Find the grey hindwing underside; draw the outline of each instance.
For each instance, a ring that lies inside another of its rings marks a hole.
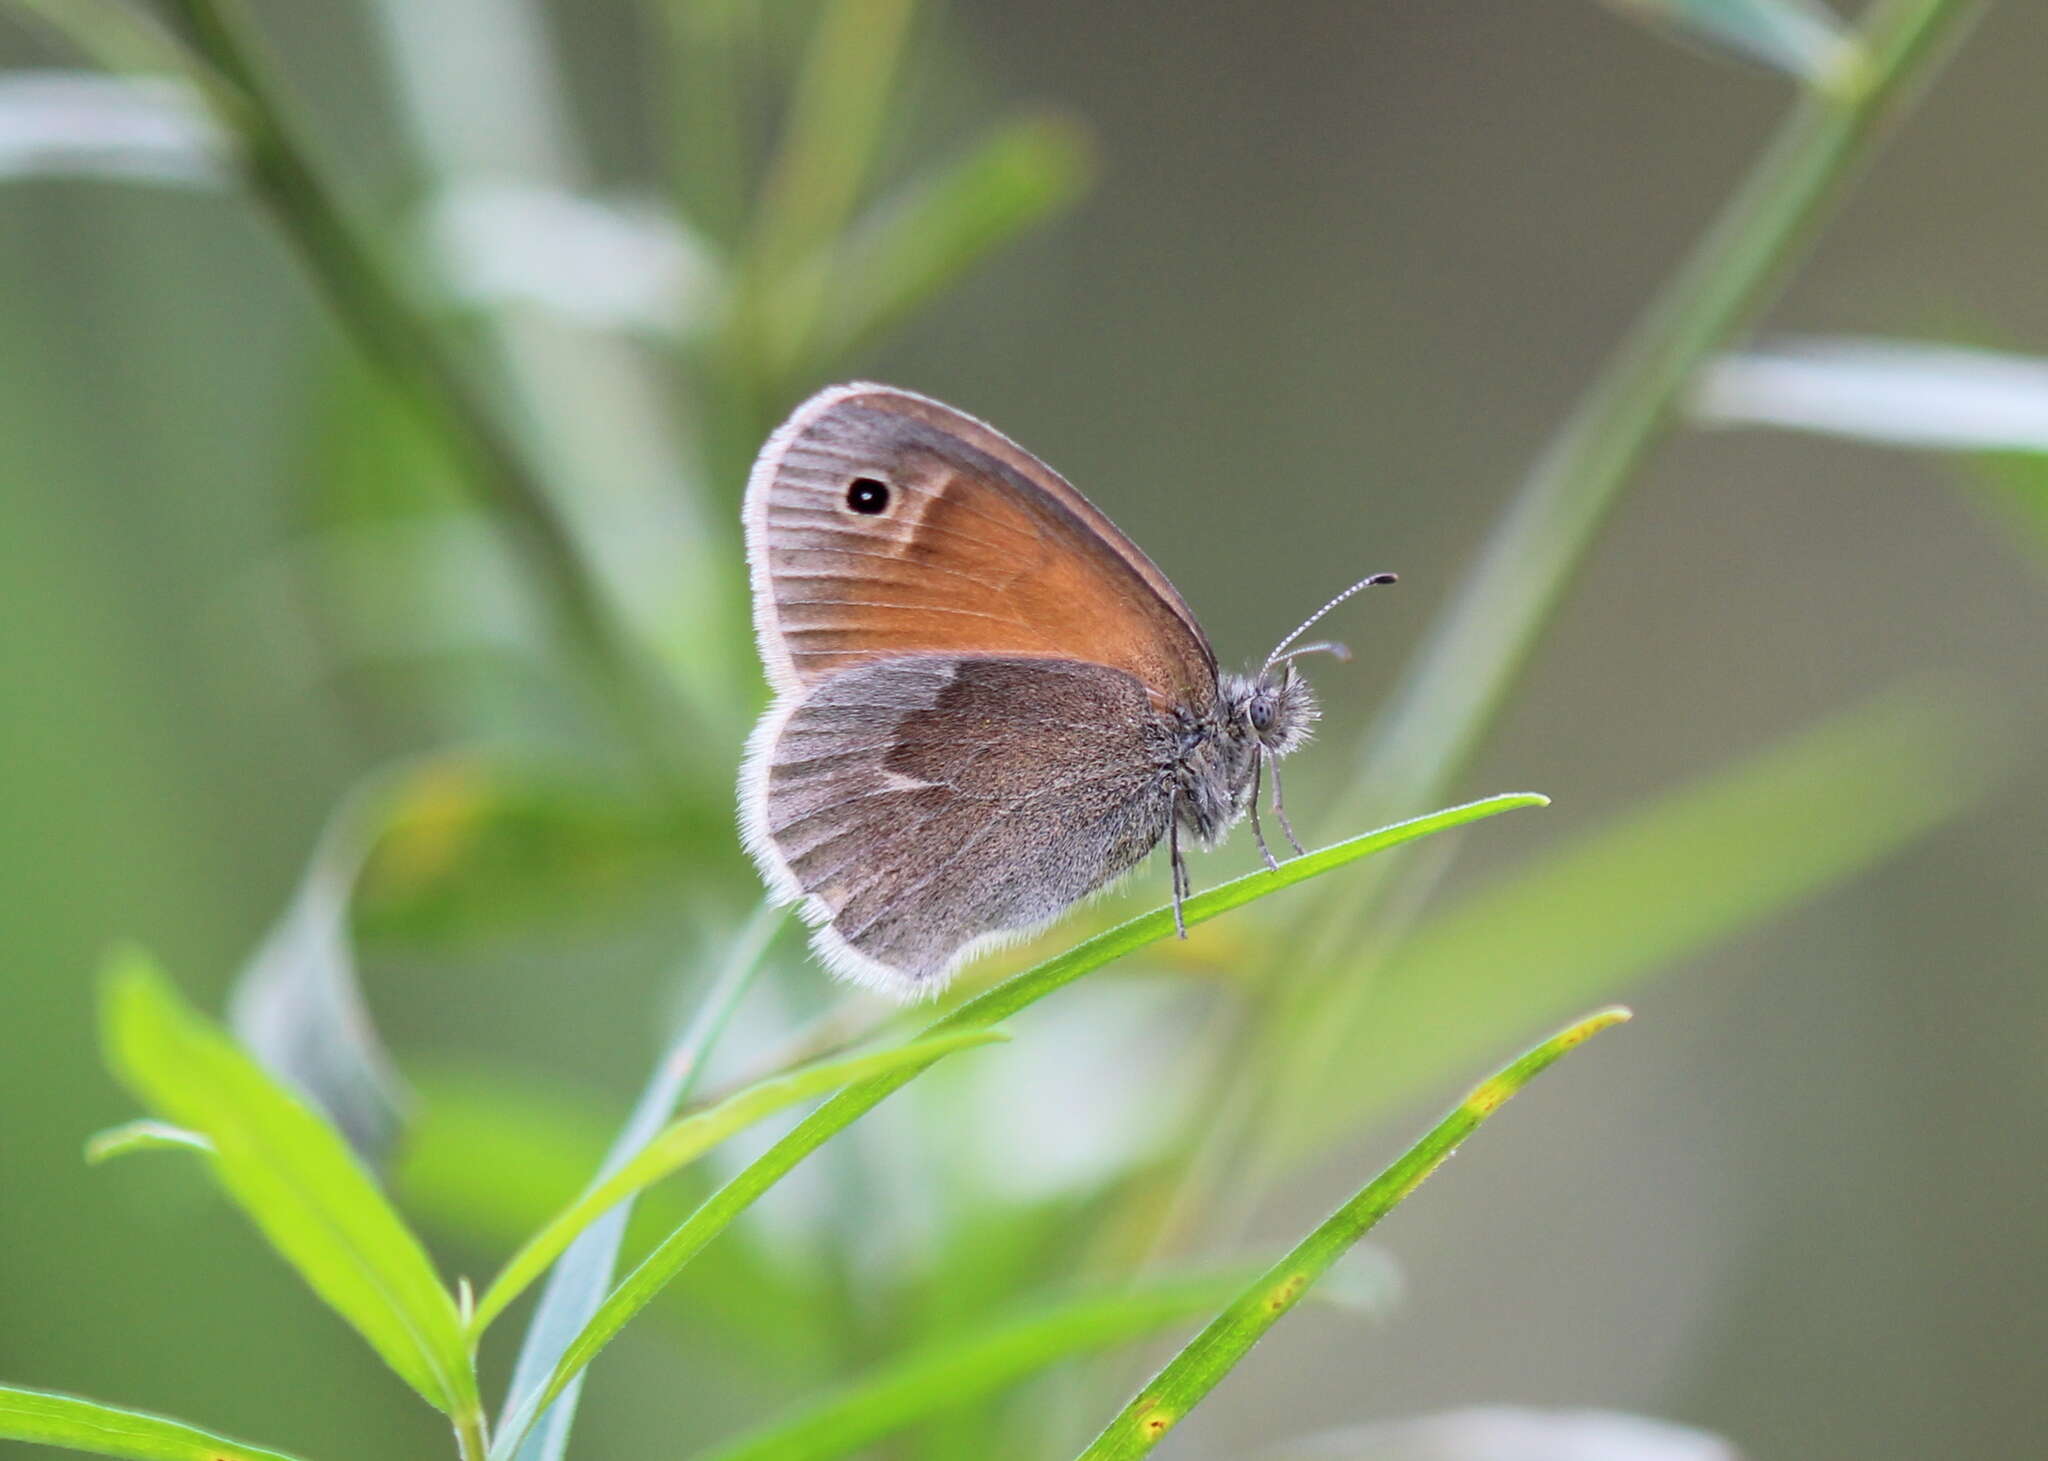
[[[751,839],[772,883],[804,895],[822,959],[843,974],[878,985],[933,987],[978,941],[1033,929],[1135,865],[1156,845],[1168,826],[1173,735],[1136,678],[1106,666],[1059,660],[912,655],[850,667],[805,692],[758,755],[762,797]]]

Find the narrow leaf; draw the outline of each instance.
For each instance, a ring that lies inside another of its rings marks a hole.
[[[832,246],[858,202],[876,161],[908,28],[915,8],[914,0],[828,0],[819,8],[778,147],[763,181],[732,334],[747,368],[765,370],[764,383],[800,367],[826,301],[829,277],[810,265]]]
[[[563,1461],[580,1399],[580,1376],[541,1396],[567,1350],[601,1308],[610,1287],[630,1212],[630,1200],[617,1204],[576,1238],[553,1268],[524,1335],[502,1414],[506,1417],[489,1447],[490,1461]],[[656,1135],[694,1088],[711,1053],[750,987],[787,915],[764,899],[728,948],[720,972],[702,1003],[666,1048],[606,1156],[600,1177],[624,1162]]]
[[[2040,563],[2048,565],[2048,357],[1924,341],[1847,337],[1789,337],[1719,359],[1702,373],[1690,405],[1694,420],[1709,426],[1790,430],[1882,446],[1966,454],[1975,475],[1986,480],[1976,501]]]
[[[474,1410],[477,1397],[459,1317],[423,1249],[334,1130],[278,1085],[224,1034],[191,1009],[144,955],[117,956],[105,978],[102,1019],[109,1066],[138,1097],[167,1121],[189,1129],[213,1144],[212,1165],[224,1188],[307,1283],[369,1342],[391,1367],[436,1407],[451,1413]]]
[[[832,271],[836,282],[825,291],[826,311],[818,326],[817,356],[828,361],[863,346],[921,308],[987,257],[1072,206],[1085,193],[1093,163],[1087,132],[1060,116],[1032,116],[1008,124],[956,162],[914,182],[879,205],[856,229],[836,260],[822,254],[816,267]]]
[[[343,802],[323,833],[290,904],[241,971],[229,1001],[229,1022],[239,1040],[264,1066],[324,1113],[367,1161],[379,1160],[396,1134],[401,1103],[400,1084],[376,1034],[357,980],[349,910],[361,867],[407,780],[433,774],[413,767],[403,774],[373,776]]]
[[[1080,1461],[1123,1461],[1149,1453],[1222,1379],[1339,1258],[1442,1164],[1483,1122],[1563,1054],[1595,1034],[1629,1018],[1629,1011],[1615,1006],[1585,1018],[1529,1051],[1473,1090],[1442,1121],[1241,1294],[1147,1384],[1081,1455]]]
[[[1965,451],[2048,451],[2048,358],[1934,342],[1846,337],[1788,337],[1747,352],[1718,358],[1702,373],[1689,403],[1693,419],[1707,425],[1777,428],[1900,447]]]
[[[472,1334],[479,1334],[540,1276],[588,1225],[621,1201],[681,1169],[732,1135],[792,1105],[845,1085],[906,1066],[927,1064],[957,1051],[1007,1039],[996,1031],[972,1031],[918,1041],[874,1054],[820,1064],[750,1086],[712,1107],[674,1121],[617,1170],[591,1188],[545,1226],[510,1260],[482,1297],[470,1326]]]
[[[551,1397],[574,1380],[608,1342],[705,1246],[808,1155],[914,1078],[922,1067],[906,1067],[844,1089],[708,1199],[616,1287],[563,1355],[544,1391],[508,1419],[503,1433],[516,1435]],[[1454,807],[1367,833],[1223,884],[1187,899],[1183,914],[1190,926],[1383,850],[1518,808],[1547,805],[1547,797],[1519,792]],[[989,1027],[1117,958],[1174,933],[1174,915],[1170,906],[1139,916],[1011,978],[934,1023],[923,1033],[926,1037]]]
[[[0,8],[17,13],[31,28],[39,28],[67,42],[72,49],[105,70],[138,79],[166,79],[196,70],[188,53],[149,10],[123,0],[0,0]]]
[[[459,1238],[471,1251],[512,1253],[581,1193],[602,1165],[618,1122],[602,1101],[515,1069],[408,1070],[419,1099],[391,1179],[401,1208],[423,1229]],[[825,1332],[828,1295],[819,1292],[806,1265],[794,1264],[755,1233],[727,1232],[716,1262],[690,1266],[656,1307],[668,1324],[694,1334],[715,1333],[741,1362],[767,1365],[790,1375],[831,1373],[838,1354],[838,1343]],[[631,1228],[655,1238],[682,1222],[702,1192],[680,1183],[643,1190],[635,1198]],[[608,1275],[591,1306],[611,1287]],[[565,1339],[582,1328],[580,1317]]]
[[[935,1342],[803,1407],[797,1414],[709,1450],[698,1461],[820,1461],[853,1453],[947,1408],[978,1403],[1037,1372],[1072,1357],[1128,1343],[1214,1309],[1242,1287],[1251,1274],[1245,1272],[1154,1280],[1069,1300],[975,1334]]]
[[[146,1119],[138,1119],[98,1132],[87,1140],[84,1157],[89,1165],[97,1165],[114,1158],[142,1151],[177,1150],[212,1155],[215,1149],[210,1141],[198,1133],[162,1122]]]
[[[1981,732],[1952,705],[1919,696],[1894,695],[1844,714],[1651,803],[1564,846],[1531,867],[1434,913],[1376,969],[1357,974],[1372,981],[1340,1029],[1318,1032],[1339,1050],[1320,1086],[1292,1105],[1302,1125],[1284,1136],[1297,1153],[1316,1148],[1458,1068],[1590,1001],[1612,998],[1630,982],[1775,916],[1861,872],[1959,811],[1981,790],[1990,762]]]
[[[1848,87],[1858,79],[1860,50],[1828,7],[1813,0],[1604,0],[1612,10],[1745,59],[1760,62],[1824,89]]]
[[[51,1392],[0,1386],[0,1438],[137,1461],[294,1461],[283,1453],[236,1442],[169,1419]]]
[[[52,177],[166,185],[187,188],[220,188],[228,179],[225,138],[209,123],[202,98],[192,86],[162,77],[121,77],[40,69],[0,75],[0,183]]]

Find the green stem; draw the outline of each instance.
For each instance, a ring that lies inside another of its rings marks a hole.
[[[248,179],[365,355],[443,433],[496,511],[492,516],[543,585],[557,631],[588,669],[622,730],[668,779],[677,778],[665,725],[673,715],[617,621],[545,485],[455,362],[440,334],[407,299],[390,264],[350,222],[312,165],[286,107],[228,0],[168,0],[198,54],[223,83],[207,91],[238,143]]]
[[[555,1263],[522,1343],[501,1421],[496,1456],[515,1454],[523,1461],[554,1461],[562,1455],[580,1396],[580,1382],[558,1388],[552,1403],[544,1408],[531,1403],[554,1371],[561,1356],[606,1295],[631,1208],[629,1199],[589,1226]],[[732,944],[716,982],[687,1026],[662,1057],[596,1176],[600,1182],[620,1168],[655,1137],[699,1083],[705,1063],[754,980],[787,915],[764,899]]]
[[[1823,90],[1808,90],[1734,198],[1614,353],[1494,528],[1447,610],[1411,661],[1363,754],[1364,774],[1335,814],[1338,824],[1401,814],[1404,807],[1431,803],[1465,766],[1554,612],[1592,540],[1654,446],[1673,428],[1696,370],[1754,324],[1884,131],[1945,55],[1984,0],[1879,0],[1862,30],[1863,66],[1858,77]]]
[[[1824,89],[1809,89],[1730,202],[1611,357],[1493,530],[1448,608],[1415,654],[1365,749],[1362,775],[1336,813],[1342,819],[1397,813],[1403,805],[1426,804],[1461,773],[1522,670],[1592,542],[1658,442],[1675,425],[1694,373],[1753,325],[1884,132],[1949,50],[1984,0],[1879,0],[1861,31],[1862,66]],[[1358,945],[1360,928],[1381,922],[1402,869],[1382,866],[1344,907],[1313,909],[1312,974],[1277,1000],[1270,1043],[1286,1044],[1276,1083],[1268,1110],[1282,1118],[1316,1093],[1372,980],[1361,976],[1359,959],[1335,956]]]
[[[187,62],[176,41],[161,31],[153,19],[118,0],[10,0],[11,7],[36,25],[61,38],[81,54],[109,71],[143,77],[179,74]]]
[[[1616,350],[1534,467],[1405,671],[1362,754],[1360,778],[1332,813],[1340,822],[1396,814],[1403,805],[1425,804],[1454,782],[1484,737],[1598,532],[1659,441],[1675,425],[1695,372],[1755,324],[1814,234],[1893,122],[1983,6],[1983,0],[1877,0],[1860,31],[1861,67],[1802,98],[1731,200]],[[1222,1079],[1254,1083],[1257,1099],[1203,1102],[1239,1118],[1212,1129],[1187,1177],[1202,1202],[1201,1173],[1239,1172],[1214,1226],[1224,1232],[1241,1229],[1274,1173],[1259,1129],[1284,1126],[1319,1095],[1374,983],[1361,947],[1379,948],[1408,880],[1431,872],[1409,860],[1372,867],[1339,905],[1327,899],[1305,911],[1306,977],[1288,982],[1260,1014],[1260,1056]]]
[[[749,187],[745,119],[750,117],[756,83],[759,13],[741,0],[648,0],[653,19],[666,44],[661,55],[666,81],[662,95],[668,106],[670,172],[682,212],[723,249],[736,247],[746,210]]]
[[[809,265],[831,248],[857,203],[874,165],[916,0],[829,0],[819,11],[785,121],[781,142],[764,178],[737,284],[738,296],[728,336],[728,361],[756,419],[770,413],[808,355],[825,297],[827,275]]]
[[[758,1198],[807,1157],[920,1073],[916,1067],[877,1076],[842,1090],[706,1200],[644,1258],[563,1352],[553,1377],[542,1387],[514,1386],[520,1400],[500,1425],[500,1448],[566,1388],[577,1383],[590,1362],[686,1265]],[[1297,857],[1275,868],[1242,876],[1189,898],[1181,909],[1188,927],[1375,853],[1516,808],[1548,804],[1539,794],[1507,794],[1382,828]],[[988,1028],[1125,954],[1173,934],[1174,910],[1164,907],[1125,922],[1007,980],[926,1027],[919,1039]]]
[[[459,1461],[486,1461],[488,1446],[485,1420],[480,1407],[463,1411],[454,1417],[455,1432]]]

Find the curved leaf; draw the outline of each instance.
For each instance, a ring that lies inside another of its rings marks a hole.
[[[511,1259],[479,1300],[470,1328],[473,1335],[481,1332],[556,1260],[588,1225],[623,1200],[681,1169],[732,1135],[792,1105],[842,1086],[908,1065],[923,1065],[959,1050],[1002,1041],[1008,1037],[994,1031],[971,1031],[916,1042],[873,1054],[815,1065],[752,1085],[712,1107],[672,1122],[617,1170],[593,1186],[547,1224]]]
[[[239,1443],[169,1419],[51,1392],[0,1386],[0,1438],[138,1461],[294,1461],[284,1453]]]
[[[336,1132],[279,1085],[216,1027],[193,1011],[144,955],[117,956],[106,977],[101,1014],[109,1066],[142,1101],[166,1119],[212,1142],[211,1165],[224,1188],[315,1292],[360,1333],[392,1368],[434,1406],[452,1414],[475,1411],[478,1396],[458,1313],[423,1249]]]
[[[215,1151],[212,1142],[198,1133],[162,1122],[146,1119],[138,1119],[100,1131],[87,1140],[84,1154],[88,1165],[96,1165],[118,1157],[142,1151],[178,1150],[210,1155]]]
[[[1628,1010],[1612,1007],[1593,1014],[1542,1043],[1469,1092],[1463,1102],[1232,1302],[1147,1385],[1082,1453],[1078,1461],[1125,1461],[1148,1454],[1358,1240],[1432,1174],[1476,1128],[1563,1054],[1595,1034],[1629,1018]]]
[[[916,1065],[872,1078],[842,1091],[708,1199],[613,1290],[561,1357],[545,1387],[516,1406],[501,1429],[500,1444],[520,1435],[555,1396],[574,1381],[595,1356],[704,1247],[808,1155],[911,1080],[924,1068]],[[1225,883],[1188,899],[1182,912],[1190,926],[1380,851],[1518,808],[1547,805],[1547,797],[1517,792],[1454,807],[1366,833]],[[925,1037],[990,1027],[1075,980],[1143,946],[1172,935],[1176,922],[1169,906],[1134,918],[1009,979],[926,1028]]]
[[[523,1337],[503,1413],[520,1418],[518,1425],[504,1424],[488,1452],[493,1461],[517,1455],[520,1461],[563,1461],[580,1396],[580,1381],[573,1380],[539,1403],[541,1389],[558,1369],[562,1355],[599,1309],[609,1288],[630,1212],[630,1201],[621,1201],[578,1236],[552,1270]],[[763,901],[728,948],[721,970],[702,1003],[664,1051],[600,1168],[600,1177],[624,1162],[659,1131],[694,1087],[709,1056],[751,985],[786,914]]]

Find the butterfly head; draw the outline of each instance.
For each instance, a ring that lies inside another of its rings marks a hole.
[[[1245,729],[1267,755],[1280,756],[1290,753],[1307,739],[1320,712],[1313,690],[1291,662],[1265,668],[1256,676],[1228,676],[1225,687],[1226,707],[1230,722]]]
[[[1308,617],[1276,646],[1256,675],[1244,678],[1241,704],[1234,703],[1232,709],[1241,715],[1265,751],[1278,757],[1302,744],[1319,713],[1316,699],[1291,662],[1310,653],[1329,653],[1341,660],[1349,660],[1349,651],[1343,644],[1330,641],[1297,643],[1308,630],[1339,605],[1367,587],[1397,582],[1395,574],[1377,573],[1352,584]]]

